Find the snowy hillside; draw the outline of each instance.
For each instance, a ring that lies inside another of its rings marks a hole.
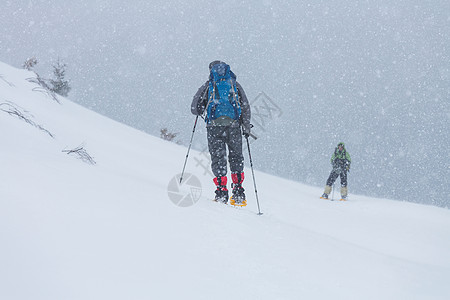
[[[448,150],[450,146],[450,0],[419,1],[365,0],[337,1],[282,1],[264,0],[228,1],[170,0],[134,1],[132,5],[125,5],[119,0],[92,0],[64,1],[41,0],[37,1],[3,1],[0,23],[0,61],[20,67],[27,58],[34,57],[39,61],[35,69],[44,77],[53,77],[52,70],[58,59],[67,64],[66,79],[70,79],[71,100],[115,120],[153,135],[159,135],[160,128],[167,127],[184,145],[188,145],[193,119],[189,109],[191,98],[209,76],[208,63],[218,59],[229,63],[251,104],[254,132],[259,138],[253,153],[257,158],[253,163],[258,170],[311,185],[322,186],[329,172],[329,159],[335,146],[344,141],[352,158],[352,171],[349,177],[351,191],[360,194],[450,208],[449,187],[450,170]],[[207,146],[206,139],[196,139],[193,149],[201,150]]]
[[[201,195],[197,203],[189,207],[181,207],[174,204],[168,194],[169,184],[182,168],[187,148],[148,135],[99,115],[63,98],[56,102],[32,80],[34,73],[16,69],[0,62],[0,138],[2,142],[0,184],[0,299],[295,299],[448,299],[450,292],[450,211],[446,209],[384,199],[377,199],[351,194],[348,202],[319,200],[321,189],[278,178],[255,171],[261,207],[264,215],[258,216],[250,170],[246,170],[247,178],[245,182],[249,205],[240,209],[211,202],[214,186],[210,177],[199,165],[204,154],[191,151],[186,171],[199,179]],[[94,160],[89,163],[66,151],[80,147]],[[189,191],[185,185],[179,192]]]

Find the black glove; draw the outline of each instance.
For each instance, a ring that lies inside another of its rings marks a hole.
[[[251,130],[251,127],[254,126],[250,124],[250,126],[242,126],[242,133],[245,138],[248,138],[250,134]]]

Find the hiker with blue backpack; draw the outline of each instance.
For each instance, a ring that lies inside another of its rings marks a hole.
[[[228,149],[228,161],[230,165],[232,184],[232,195],[230,198],[230,204],[237,206],[247,206],[244,190],[242,184],[244,180],[244,161],[242,147],[242,135],[248,138],[251,128],[250,120],[251,116],[250,106],[245,93],[242,87],[236,80],[236,75],[230,70],[230,66],[221,61],[214,61],[209,64],[210,75],[208,81],[199,88],[193,99],[191,107],[191,112],[195,115],[204,117],[206,123],[207,131],[208,146],[211,157],[211,165],[212,171],[215,177],[213,180],[216,186],[215,197],[215,201],[227,204],[229,196],[227,186],[227,147]]]

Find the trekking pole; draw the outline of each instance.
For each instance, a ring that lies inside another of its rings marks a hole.
[[[334,201],[334,197],[335,183],[333,183],[332,194],[331,202],[332,201]]]
[[[258,215],[262,215],[263,214],[260,210],[260,206],[258,197],[256,185],[254,172],[253,167],[252,159],[251,155],[249,142],[248,137],[249,136],[245,136],[247,142],[249,157],[250,163],[253,179],[254,186],[258,209]]]
[[[346,188],[347,186],[347,193],[346,200],[349,201],[348,186],[348,182]],[[348,175],[350,171],[348,168],[347,173],[347,183],[348,181]]]
[[[197,114],[195,121],[191,137],[188,149],[185,160],[182,172],[180,178],[180,184],[181,184],[185,169],[188,157],[192,143],[194,134],[195,131],[198,118],[198,116]]]

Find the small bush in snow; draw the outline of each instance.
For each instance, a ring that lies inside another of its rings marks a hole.
[[[165,140],[169,141],[173,141],[174,139],[177,135],[177,133],[173,133],[169,132],[167,128],[162,128],[160,132],[160,137]]]
[[[55,78],[50,80],[50,83],[52,86],[51,90],[56,93],[62,96],[67,97],[69,92],[70,92],[71,88],[67,79],[66,81],[66,69],[67,65],[63,63],[58,59],[57,63],[52,67],[54,68],[53,73]]]
[[[28,70],[32,70],[34,66],[38,63],[37,59],[34,57],[30,57],[32,58],[28,58],[25,62],[24,61],[23,68]]]

